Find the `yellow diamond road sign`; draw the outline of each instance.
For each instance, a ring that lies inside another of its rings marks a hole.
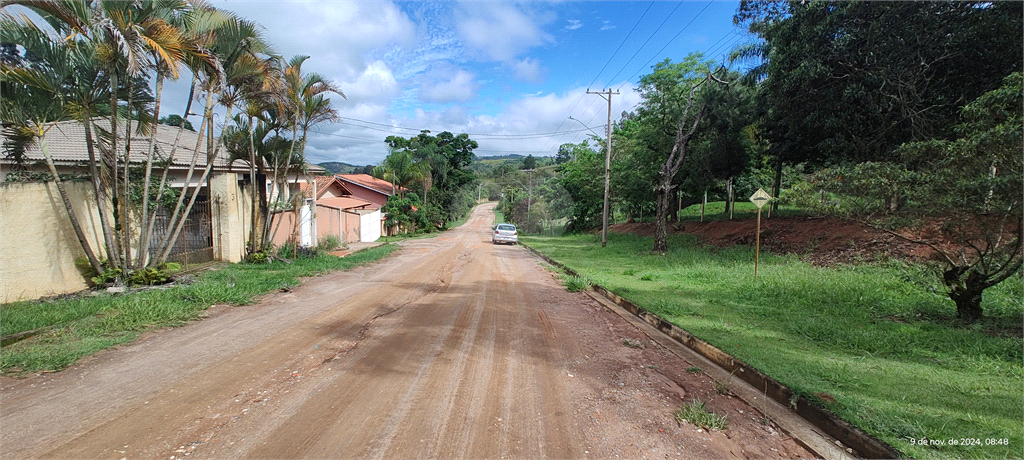
[[[762,208],[762,207],[773,198],[766,192],[760,188],[750,197],[750,201],[756,205],[758,209]]]

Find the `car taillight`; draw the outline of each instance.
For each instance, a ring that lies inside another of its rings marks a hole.
[[[516,232],[514,232],[513,235],[516,236],[519,234]]]
[[[495,234],[499,234],[500,232],[497,230],[495,230]]]

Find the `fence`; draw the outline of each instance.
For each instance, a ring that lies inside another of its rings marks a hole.
[[[211,206],[208,200],[203,201],[196,201],[179,234],[173,243],[167,261],[180,263],[185,269],[190,265],[215,261],[212,233]],[[174,230],[168,227],[170,211],[162,209],[158,212],[155,222],[153,236],[150,240],[149,249],[151,254],[155,254],[166,235]]]

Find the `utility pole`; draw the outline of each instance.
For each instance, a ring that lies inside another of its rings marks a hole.
[[[526,170],[521,170],[521,171],[530,173],[530,176],[528,190],[527,215],[526,224],[526,230],[529,231],[530,225],[530,213],[532,201],[532,181],[533,173],[536,169],[530,169]]]
[[[607,100],[608,104],[607,119],[606,155],[605,170],[604,204],[603,209],[602,236],[602,247],[606,247],[610,204],[609,196],[610,190],[610,178],[611,132],[611,99],[613,94],[618,95],[618,91],[613,92],[610,88],[605,91],[592,92],[588,89],[587,94],[596,94]]]

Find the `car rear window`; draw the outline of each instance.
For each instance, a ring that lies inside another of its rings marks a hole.
[[[497,227],[498,230],[515,231],[516,229],[517,228],[513,225],[505,224],[499,224]]]

